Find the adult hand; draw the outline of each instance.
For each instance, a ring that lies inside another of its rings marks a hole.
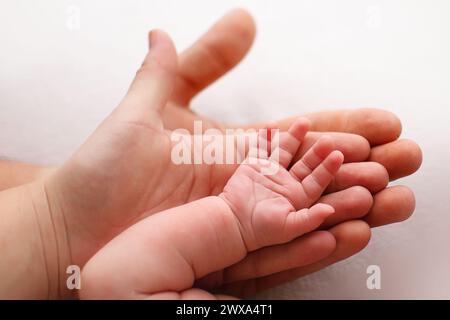
[[[412,173],[417,170],[421,162],[421,151],[415,143],[407,140],[396,140],[400,134],[401,128],[399,120],[389,112],[371,109],[323,112],[309,115],[313,131],[331,131],[339,150],[343,152],[348,163],[344,165],[338,178],[329,191],[333,193],[324,197],[323,202],[333,203],[338,213],[323,226],[331,232],[336,240],[336,249],[328,233],[320,232],[328,237],[327,250],[322,250],[322,256],[310,257],[305,256],[305,243],[300,241],[251,256],[247,265],[248,275],[226,279],[226,289],[241,295],[247,295],[271,286],[315,271],[358,252],[366,245],[370,235],[367,223],[374,226],[400,221],[408,218],[414,208],[414,196],[408,188],[400,186],[384,189],[388,179],[384,169],[375,163],[381,163],[387,170],[392,180]],[[163,113],[164,124],[167,129],[185,128],[192,129],[193,120],[202,119],[204,127],[226,128],[225,126],[198,116],[188,109],[190,99],[229,70],[240,61],[250,47],[255,33],[254,23],[249,15],[241,10],[235,10],[224,17],[193,46],[179,56],[175,88]],[[216,177],[217,183],[213,192],[217,192],[221,185],[220,181],[226,181],[228,173]],[[317,133],[308,135],[305,145],[311,145],[321,134]],[[278,122],[281,128],[287,128],[293,119]],[[279,260],[276,270],[266,261]],[[374,197],[366,190],[355,185],[362,185],[374,193]],[[191,195],[190,200],[200,197],[202,193]],[[170,204],[166,202],[157,209],[162,209]],[[332,255],[317,263],[332,251]],[[257,124],[249,126],[256,128],[262,126]],[[178,205],[179,199],[170,205]],[[304,148],[298,156],[306,152]],[[41,173],[33,172],[33,177]],[[359,218],[363,220],[350,221]]]

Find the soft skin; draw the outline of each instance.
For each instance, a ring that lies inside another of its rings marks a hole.
[[[337,212],[321,226],[330,232],[318,232],[314,236],[321,237],[320,241],[312,238],[257,252],[248,256],[250,262],[245,269],[246,273],[229,286],[228,290],[237,295],[250,295],[258,291],[296,278],[321,269],[356,253],[366,245],[370,236],[368,225],[377,226],[401,221],[409,217],[414,209],[414,195],[407,187],[397,186],[380,190],[380,186],[387,184],[386,172],[376,162],[386,168],[391,180],[412,174],[419,168],[421,161],[421,151],[414,142],[407,140],[397,140],[401,131],[400,121],[389,112],[373,109],[329,111],[307,115],[311,122],[311,130],[325,132],[333,138],[336,148],[344,153],[347,163],[343,165],[344,172],[331,187],[335,193],[325,195],[320,201],[334,206]],[[175,87],[166,106],[162,112],[165,127],[169,129],[184,128],[191,129],[193,120],[201,118],[212,127],[225,128],[225,126],[198,116],[188,109],[190,99],[237,64],[251,46],[255,32],[254,24],[250,16],[242,10],[235,10],[224,17],[190,48],[179,56]],[[45,193],[41,183],[33,182],[48,176],[56,169],[0,161],[0,190],[32,182],[31,187],[36,194]],[[203,180],[204,190],[195,195],[189,186],[180,191],[182,198],[172,203],[166,201],[165,206],[170,207],[213,194],[212,189],[216,187]],[[306,152],[322,133],[312,131],[306,137],[296,159]],[[11,194],[22,193],[31,186],[21,187],[2,193],[2,198],[12,199]],[[292,124],[293,118],[278,122],[279,128],[286,129]],[[231,171],[216,178],[223,185],[232,173]],[[308,252],[321,253],[316,255],[305,255],[305,247],[316,249]],[[44,289],[40,297],[55,296]],[[356,184],[362,181],[374,194]],[[266,124],[250,125],[256,129]],[[274,266],[266,261],[279,261]],[[354,163],[368,160],[364,165]],[[35,242],[37,248],[42,248],[41,244]],[[342,198],[349,199],[343,203]],[[343,185],[349,188],[342,190]],[[91,217],[94,223],[97,218]]]
[[[272,151],[265,149],[254,157],[250,156],[236,170],[219,196],[210,196],[151,216],[129,228],[101,249],[86,265],[82,273],[83,287],[79,293],[82,299],[153,299],[170,298],[181,299],[187,296],[191,299],[223,298],[198,289],[195,285],[204,285],[208,274],[234,272],[227,268],[237,264],[250,253],[263,248],[291,242],[316,229],[328,217],[334,213],[334,208],[325,204],[314,204],[332,180],[343,162],[343,156],[341,152],[327,148],[325,140],[320,140],[298,161],[288,168],[307,131],[308,120],[300,119],[292,124],[287,134],[280,138],[280,144]],[[273,164],[276,170],[268,174],[263,170]],[[316,153],[317,149],[325,152]]]

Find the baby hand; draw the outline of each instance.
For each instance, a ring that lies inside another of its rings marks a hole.
[[[273,146],[275,141],[263,141],[260,145],[272,145],[273,152],[269,156],[265,150],[260,150],[258,157],[249,156],[229,180],[220,196],[231,208],[236,218],[241,231],[242,237],[248,251],[253,251],[262,247],[287,242],[315,229],[330,215],[335,212],[331,206],[323,204],[317,204],[311,207],[319,198],[332,180],[343,162],[343,154],[338,151],[333,151],[332,140],[325,137],[319,140],[304,156],[289,169],[288,167],[302,142],[309,127],[309,121],[304,118],[299,118],[290,128],[288,132],[280,136],[276,147]],[[265,174],[267,168],[275,165],[277,170],[272,174]],[[266,138],[260,136],[260,141]]]

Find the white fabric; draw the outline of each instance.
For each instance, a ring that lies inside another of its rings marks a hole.
[[[414,216],[407,222],[374,230],[373,238],[368,248],[356,256],[322,271],[266,293],[263,297],[290,298],[450,298],[450,236],[448,229],[450,222],[449,170],[450,102],[450,21],[447,15],[450,9],[450,2],[444,0],[428,1],[387,0],[311,1],[255,1],[93,0],[1,0],[0,8],[0,156],[36,163],[51,164],[62,163],[121,99],[145,53],[147,31],[155,27],[167,30],[173,37],[180,51],[188,46],[212,23],[230,8],[244,5],[254,14],[258,25],[258,36],[254,47],[242,65],[195,100],[193,104],[195,110],[220,120],[245,123],[258,120],[273,119],[324,109],[372,106],[391,110],[401,117],[404,125],[403,136],[416,140],[424,150],[424,163],[417,175],[398,181],[411,187],[417,194],[417,208]],[[382,274],[382,290],[368,290],[366,286],[366,267],[373,264],[380,265]],[[71,19],[80,9],[80,29]]]

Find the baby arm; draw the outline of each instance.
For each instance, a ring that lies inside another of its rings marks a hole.
[[[87,264],[83,270],[81,298],[129,298],[133,299],[152,298],[165,297],[192,287],[195,280],[219,269],[237,262],[246,256],[246,250],[232,211],[222,198],[212,196],[161,212],[143,220],[118,236],[97,253]]]

